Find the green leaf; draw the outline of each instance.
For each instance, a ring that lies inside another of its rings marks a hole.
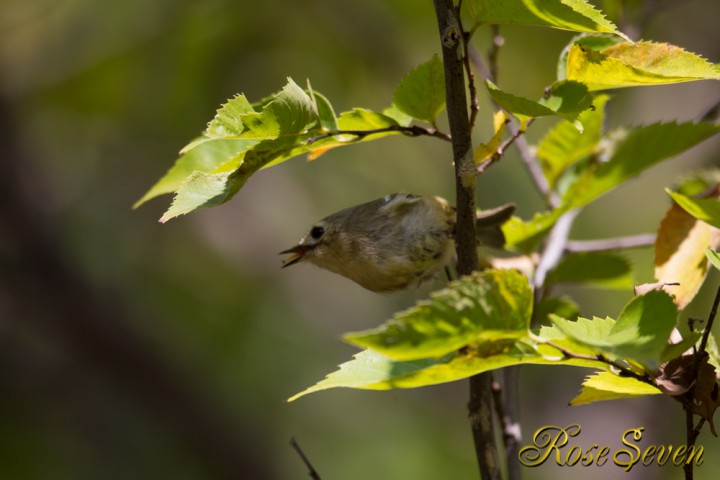
[[[461,352],[450,353],[441,357],[404,361],[395,360],[369,349],[360,352],[351,360],[341,365],[339,369],[314,385],[291,397],[288,401],[293,401],[307,394],[332,388],[349,388],[375,390],[383,390],[403,388],[414,388],[459,380],[484,372],[515,365],[527,364],[548,365],[564,365],[591,368],[607,369],[607,364],[597,361],[564,357],[555,349],[547,345],[536,346],[526,338],[514,339],[487,340]]]
[[[562,210],[558,208],[551,211],[536,213],[533,218],[527,221],[523,221],[518,217],[513,217],[501,227],[506,239],[506,248],[511,249],[516,249],[528,253],[535,249],[562,214]]]
[[[205,133],[208,138],[221,138],[233,136],[239,136],[246,128],[242,120],[244,116],[251,114],[255,115],[256,113],[252,106],[243,94],[239,94],[222,106],[208,125]]]
[[[577,120],[585,127],[581,133],[572,125],[566,122],[558,122],[538,144],[537,155],[546,178],[551,187],[555,186],[556,182],[561,175],[569,166],[592,153],[596,148],[601,138],[604,119],[604,112],[609,96],[600,94],[593,102],[593,108],[582,112]]]
[[[428,61],[415,68],[404,78],[400,82],[395,89],[393,103],[398,109],[411,117],[434,125],[440,112],[445,108],[445,84],[443,64],[437,54]]]
[[[139,200],[132,207],[136,208],[151,199],[163,194],[171,193],[180,189],[194,172],[209,173],[235,159],[241,158],[244,153],[259,143],[259,140],[234,138],[232,139],[220,139],[197,142],[179,158],[170,170]]]
[[[163,223],[174,217],[185,214],[200,208],[205,208],[221,204],[228,200],[236,192],[239,187],[236,182],[231,181],[231,172],[216,173],[206,173],[198,171],[192,173],[181,188],[178,190],[171,206],[159,220]]]
[[[720,126],[707,123],[673,123],[660,123],[635,128],[629,131],[617,130],[608,135],[603,141],[606,151],[600,157],[609,157],[608,161],[598,164],[594,164],[594,168],[588,168],[568,190],[562,200],[564,210],[584,206],[612,189],[621,183],[653,165],[682,152],[719,132]]]
[[[574,323],[556,316],[551,316],[552,322],[566,335],[578,343],[599,349],[613,356],[636,361],[651,368],[658,363],[677,319],[678,311],[671,297],[663,291],[652,291],[643,295],[634,297],[624,308],[617,321],[610,318],[595,318],[591,320],[580,318]]]
[[[602,13],[584,0],[505,0],[501,2],[490,0],[468,0],[468,13],[479,23],[486,24],[515,24],[547,27],[580,32],[608,32],[627,38],[613,23],[606,19]]]
[[[565,255],[555,269],[549,273],[546,279],[546,285],[557,283],[589,283],[607,288],[630,290],[635,285],[631,274],[632,270],[630,262],[624,256],[610,252],[581,252]]]
[[[637,86],[666,84],[711,79],[720,79],[720,68],[695,54],[686,51],[679,47],[665,43],[639,42],[637,43],[620,43],[598,51],[584,45],[576,44],[570,47],[567,58],[567,79],[585,83],[591,91],[604,89]]]
[[[666,189],[666,191],[680,207],[695,218],[711,225],[716,228],[720,228],[720,201],[716,198],[697,198],[688,196]]]
[[[372,130],[385,128],[400,125],[397,121],[390,116],[364,108],[355,108],[351,110],[341,113],[338,119],[338,128],[341,130]],[[382,133],[382,135],[391,134],[396,132]]]
[[[553,314],[563,318],[575,318],[580,315],[580,310],[578,305],[569,297],[564,296],[562,297],[547,297],[543,298],[534,306],[533,311],[532,324],[544,324],[548,323],[550,314]]]
[[[708,248],[705,252],[705,253],[708,259],[716,269],[720,270],[720,255],[719,253],[709,249]]]
[[[416,306],[398,314],[390,321],[375,329],[346,335],[344,339],[358,346],[370,348],[397,360],[410,360],[441,356],[472,344],[485,341],[519,337],[527,334],[532,308],[532,294],[527,279],[516,270],[489,270],[452,282],[447,288],[431,294],[431,299],[419,302]]]
[[[602,371],[587,377],[584,382],[580,394],[575,397],[569,404],[574,406],[586,404],[600,401],[624,398],[633,398],[650,395],[661,394],[662,392],[656,387],[631,377],[622,377],[611,372]]]
[[[559,116],[571,122],[575,121],[580,113],[592,107],[592,98],[584,84],[571,81],[562,81],[553,85],[545,98],[537,102],[502,91],[487,79],[486,84],[492,98],[504,109],[522,119],[549,116]],[[576,124],[577,129],[583,129],[580,125]]]

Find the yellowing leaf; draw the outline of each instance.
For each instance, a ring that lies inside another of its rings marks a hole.
[[[701,286],[708,272],[708,260],[705,255],[705,251],[709,246],[715,248],[720,241],[718,231],[706,223],[698,220],[690,215],[677,204],[673,203],[660,225],[655,245],[655,276],[658,282],[668,283],[677,282],[678,286],[672,288],[678,308],[683,309],[694,297]]]
[[[585,0],[468,0],[467,5],[469,14],[479,23],[492,24],[515,24],[547,27],[580,32],[606,32],[615,34],[627,39],[623,33],[598,10]]]
[[[499,110],[494,114],[493,119],[494,133],[488,144],[480,144],[474,153],[474,159],[476,163],[481,163],[494,155],[498,151],[504,134],[506,125],[508,120],[507,115],[504,110]]]
[[[581,391],[569,404],[575,406],[601,401],[623,398],[631,398],[662,393],[658,388],[631,377],[622,377],[610,372],[602,371],[586,378],[583,384]]]
[[[720,79],[720,69],[701,57],[676,46],[664,43],[640,42],[635,44],[623,43],[612,46],[601,51],[597,51],[583,45],[575,44],[570,47],[567,59],[567,79],[585,83],[591,91],[604,89],[648,85],[655,85],[676,83],[708,79]]]

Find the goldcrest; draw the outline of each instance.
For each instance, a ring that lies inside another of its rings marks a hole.
[[[455,209],[445,199],[435,196],[421,196],[404,193],[397,193],[337,212],[315,223],[297,245],[280,253],[290,255],[283,264],[283,268],[300,262],[308,262],[348,278],[373,292],[389,292],[416,286],[432,277],[449,263],[453,256],[456,219]],[[501,248],[505,240],[500,226],[511,217],[516,207],[510,204],[479,213],[477,221],[479,243]]]

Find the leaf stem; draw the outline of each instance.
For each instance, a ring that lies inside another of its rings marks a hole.
[[[572,352],[557,344],[551,341],[535,337],[535,340],[558,350],[567,358],[597,361],[601,362],[613,367],[622,373],[622,375],[634,378],[649,385],[656,386],[654,382],[646,375],[640,374],[620,363],[610,359],[599,353],[596,355],[583,354]]]
[[[367,130],[338,130],[325,133],[314,137],[308,138],[305,142],[306,145],[310,145],[320,140],[340,135],[351,135],[357,137],[353,140],[348,141],[350,142],[357,141],[371,135],[390,132],[399,132],[411,137],[424,136],[429,136],[438,138],[450,142],[451,138],[449,134],[440,131],[434,127],[427,128],[415,125],[409,126],[393,125],[391,126]]]
[[[511,136],[507,139],[499,146],[494,154],[489,158],[480,164],[477,168],[479,174],[483,173],[489,166],[501,159],[504,154],[505,150],[508,148],[519,139],[519,137],[525,133],[525,129],[516,129]],[[528,126],[532,121],[532,120],[528,121]]]

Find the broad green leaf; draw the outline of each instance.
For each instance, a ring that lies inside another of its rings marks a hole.
[[[492,97],[498,105],[521,119],[548,116],[559,116],[573,123],[582,111],[589,109],[592,105],[592,97],[585,86],[579,82],[569,81],[559,82],[553,85],[545,98],[537,102],[502,91],[490,81],[486,79],[486,85]],[[582,126],[576,122],[576,128],[581,130]]]
[[[709,270],[709,266],[704,251],[709,247],[716,247],[720,237],[713,234],[711,226],[693,217],[676,203],[673,203],[660,223],[655,243],[655,276],[658,282],[680,284],[670,288],[679,309],[684,309],[695,296],[703,284]]]
[[[215,117],[209,123],[205,133],[208,138],[221,138],[233,136],[238,136],[243,133],[246,127],[242,120],[244,116],[249,114],[256,115],[256,113],[252,106],[243,94],[239,94],[222,106],[217,112]]]
[[[326,97],[318,92],[311,90],[309,90],[310,95],[317,106],[318,115],[321,129],[325,131],[335,131],[338,129],[337,118],[332,105]]]
[[[401,111],[415,119],[429,123],[435,124],[438,116],[445,107],[445,84],[443,63],[436,53],[431,59],[412,70],[397,86],[394,92],[393,104]]]
[[[632,398],[663,393],[658,388],[654,386],[631,377],[623,377],[607,371],[601,371],[587,377],[584,382],[580,393],[569,404],[574,406],[586,404],[600,401],[624,398]]]
[[[501,2],[490,0],[467,0],[468,12],[475,21],[484,24],[515,24],[547,27],[580,32],[606,32],[615,34],[627,39],[623,33],[598,10],[584,0],[505,0]]]
[[[562,214],[562,210],[558,208],[550,211],[535,214],[531,220],[524,221],[517,217],[513,217],[501,227],[506,239],[506,248],[511,249],[517,249],[527,253],[533,251],[552,227]]]
[[[639,362],[647,367],[652,368],[658,363],[677,319],[678,311],[671,297],[663,291],[652,291],[643,295],[634,297],[624,308],[617,321],[610,318],[593,318],[592,320],[581,318],[574,322],[555,316],[551,316],[552,322],[566,335],[577,342],[591,347],[598,348],[610,355]]]
[[[532,293],[526,277],[516,270],[488,270],[450,283],[448,287],[432,294],[430,299],[419,302],[416,306],[398,314],[390,321],[375,329],[346,335],[344,339],[358,346],[370,348],[398,360],[412,360],[443,355],[482,341],[521,337],[527,333],[532,309]]]
[[[624,87],[667,84],[710,79],[720,79],[720,68],[695,54],[686,51],[679,47],[665,43],[639,42],[634,44],[628,43],[620,43],[600,51],[578,44],[571,46],[567,58],[567,79],[585,83],[591,91]]]
[[[291,397],[288,401],[292,401],[310,393],[333,388],[349,388],[375,390],[383,390],[403,388],[413,388],[459,380],[484,372],[520,364],[555,365],[563,365],[589,368],[608,369],[607,364],[597,361],[562,356],[558,350],[548,345],[535,345],[526,338],[514,339],[486,340],[463,351],[450,353],[441,357],[405,361],[395,360],[369,349],[360,352],[351,360],[341,365],[339,369],[309,388]]]
[[[592,153],[596,148],[601,138],[604,119],[604,108],[610,96],[600,95],[593,101],[593,108],[582,112],[577,120],[585,127],[581,133],[572,125],[566,122],[558,122],[538,144],[537,155],[546,178],[551,187],[554,187],[559,177],[569,166]]]
[[[355,108],[351,110],[341,113],[338,119],[338,130],[372,130],[385,128],[389,127],[398,126],[399,124],[395,119],[387,115],[364,108]],[[395,133],[394,131],[387,133],[382,135]]]
[[[288,84],[278,93],[273,95],[263,108],[262,114],[266,117],[272,117],[279,126],[279,135],[292,135],[302,133],[319,123],[319,116],[317,106],[311,97],[292,80],[288,77]]]
[[[632,268],[630,263],[624,256],[611,252],[581,252],[569,254],[562,258],[556,268],[547,275],[546,284],[561,283],[590,283],[601,287],[628,290],[632,289],[634,282],[632,276]]]
[[[178,190],[171,206],[160,219],[162,223],[177,216],[185,214],[200,208],[205,208],[221,204],[228,200],[238,189],[237,183],[232,181],[231,172],[215,173],[206,173],[197,171],[190,175],[182,187]]]
[[[602,156],[610,158],[604,163],[595,164],[595,168],[588,168],[568,190],[563,197],[562,203],[565,210],[586,205],[600,196],[606,193],[621,183],[653,165],[682,152],[719,132],[720,126],[707,123],[679,123],[671,122],[639,127],[626,131],[618,130],[607,135],[603,142],[606,150]]]
[[[719,253],[709,249],[708,248],[705,252],[705,253],[708,259],[716,269],[720,270],[720,255]]]
[[[688,213],[694,217],[716,228],[720,228],[720,199],[711,197],[709,198],[700,198],[692,197],[666,189],[666,192],[672,197],[674,201]]]
[[[161,195],[174,192],[181,188],[194,172],[209,173],[236,158],[241,158],[244,153],[259,143],[259,140],[235,138],[231,139],[221,139],[199,142],[192,148],[179,157],[173,166],[144,196],[132,206],[136,208],[151,199]]]

